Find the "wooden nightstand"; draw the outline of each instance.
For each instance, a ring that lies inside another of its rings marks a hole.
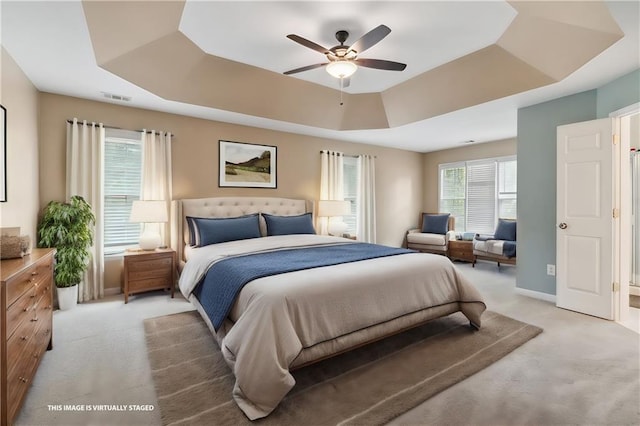
[[[474,258],[473,253],[473,241],[454,240],[450,240],[448,244],[448,251],[447,256],[452,260],[460,260],[469,262],[473,262]]]
[[[126,251],[124,257],[124,285],[123,292],[125,296],[125,303],[128,303],[129,295],[149,291],[163,289],[170,289],[172,299],[174,296],[176,265],[176,252],[172,249],[157,249],[152,251]]]

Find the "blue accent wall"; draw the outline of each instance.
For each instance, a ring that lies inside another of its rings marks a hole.
[[[516,287],[551,294],[556,294],[555,276],[546,275],[546,264],[556,264],[556,128],[560,125],[589,120],[596,118],[597,90],[592,90],[524,108],[518,110],[517,132],[518,174],[518,228],[517,232],[518,248],[516,279]]]
[[[517,126],[518,178],[518,254],[516,278],[516,287],[524,289],[555,295],[556,291],[555,277],[546,274],[546,264],[556,264],[556,127],[561,125],[607,117],[612,112],[633,104],[640,102],[640,70],[636,70],[596,89],[519,109]]]
[[[606,118],[612,112],[636,103],[640,100],[640,69],[625,75],[597,89],[597,118]]]

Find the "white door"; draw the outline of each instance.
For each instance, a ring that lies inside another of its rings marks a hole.
[[[613,285],[614,277],[614,248],[613,241],[614,225],[613,212],[614,202],[612,118],[597,120],[561,126],[557,128],[557,225],[556,233],[557,257],[556,262],[557,306],[579,312],[607,319],[613,319],[614,311]]]

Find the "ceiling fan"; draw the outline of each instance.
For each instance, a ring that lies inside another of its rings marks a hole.
[[[294,34],[287,35],[288,38],[306,47],[319,52],[325,55],[328,62],[319,63],[298,68],[284,72],[285,75],[293,74],[310,70],[321,67],[326,65],[328,73],[342,81],[342,87],[348,86],[349,82],[349,77],[356,71],[358,66],[383,70],[398,71],[402,71],[406,68],[406,64],[386,60],[358,58],[358,55],[375,45],[388,35],[391,31],[386,25],[380,25],[364,35],[350,46],[344,44],[350,34],[344,30],[336,31],[335,36],[340,44],[328,49],[304,38]]]

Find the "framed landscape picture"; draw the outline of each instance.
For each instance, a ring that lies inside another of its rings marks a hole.
[[[264,145],[243,143],[219,140],[219,187],[241,187],[264,188],[277,188],[277,147]]]

